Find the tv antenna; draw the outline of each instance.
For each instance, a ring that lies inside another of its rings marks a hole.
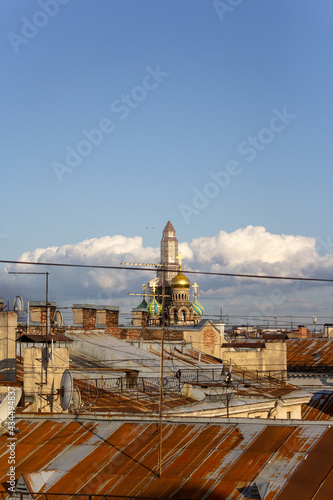
[[[121,263],[121,265],[130,266],[151,266],[162,271],[162,292],[161,333],[161,357],[160,380],[160,387],[159,410],[159,443],[158,466],[158,476],[161,477],[162,473],[162,434],[163,412],[163,376],[164,366],[163,364],[164,360],[163,351],[164,353],[165,330],[165,274],[167,270],[167,264],[149,263]]]
[[[230,358],[230,363],[229,367],[228,372],[225,379],[226,389],[226,398],[227,414],[227,418],[229,418],[229,405],[231,397],[231,392],[230,394],[229,389],[232,385],[233,378],[232,377],[232,362]]]
[[[41,399],[49,398],[50,397],[59,396],[58,400],[60,405],[63,410],[67,410],[72,401],[73,395],[73,379],[71,371],[67,369],[63,372],[60,384],[60,388],[58,390],[57,388],[50,392],[41,391],[38,395]],[[44,384],[46,383],[42,384],[36,383],[36,385],[41,385],[41,389]]]

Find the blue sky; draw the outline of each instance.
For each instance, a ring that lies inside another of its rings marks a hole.
[[[208,0],[121,0],[28,0],[4,0],[0,3],[1,53],[1,133],[2,141],[0,253],[2,259],[16,259],[26,251],[81,242],[86,239],[117,235],[142,237],[144,246],[158,247],[165,222],[172,220],[180,241],[189,242],[195,238],[216,236],[221,230],[231,233],[247,226],[264,226],[269,233],[305,236],[331,242],[332,130],[332,87],[333,3],[329,0],[252,0],[216,2]],[[66,163],[66,155],[72,150],[83,152],[76,167]],[[224,177],[221,186],[212,181],[212,173]],[[107,132],[90,134],[102,124]],[[317,244],[319,256],[328,252]],[[87,142],[87,134],[95,139],[96,145]],[[66,170],[59,173],[59,164],[65,165]],[[271,120],[282,114],[282,120]]]

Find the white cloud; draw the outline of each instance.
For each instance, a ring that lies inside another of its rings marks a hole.
[[[301,236],[285,235],[275,235],[268,232],[262,227],[247,226],[246,228],[239,229],[232,233],[227,233],[221,230],[217,236],[209,237],[203,237],[195,239],[188,245],[188,251],[186,243],[184,251],[200,264],[218,264],[219,266],[236,267],[253,265],[259,269],[260,265],[273,264],[283,264],[285,271],[295,266],[296,262],[303,266],[312,262],[316,257],[315,247],[316,243],[316,239]]]
[[[221,230],[216,236],[196,238],[189,243],[180,243],[180,248],[185,258],[185,269],[227,273],[254,274],[331,277],[333,273],[333,254],[319,256],[316,251],[316,238],[300,236],[271,234],[263,227],[248,226],[229,233]],[[50,267],[50,300],[55,300],[59,303],[72,303],[76,301],[95,303],[111,303],[115,305],[128,304],[131,308],[136,302],[135,298],[128,297],[128,292],[140,292],[141,284],[154,277],[154,273],[120,270],[105,270]],[[144,247],[142,238],[138,236],[131,238],[119,235],[88,239],[79,243],[57,247],[39,248],[21,255],[18,260],[25,261],[119,266],[121,262],[159,262],[160,248]],[[208,300],[211,308],[218,310],[222,302],[233,307],[245,301],[249,311],[261,304],[267,301],[274,304],[275,312],[288,306],[289,296],[295,301],[295,294],[301,293],[304,287],[287,282],[226,278],[198,275],[189,275],[192,282],[198,281],[200,285],[201,301]],[[27,300],[42,300],[45,287],[40,277],[30,276],[8,276],[4,270],[0,272],[2,287],[0,295],[6,297],[25,294]],[[43,267],[24,266],[24,270],[45,271]],[[23,270],[23,266],[9,265],[6,270]],[[318,285],[308,284],[307,291],[315,289]],[[274,299],[277,293],[284,296]]]

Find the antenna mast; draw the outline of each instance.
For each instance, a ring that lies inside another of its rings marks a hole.
[[[164,350],[165,324],[165,273],[168,267],[164,264],[138,263],[121,263],[121,265],[130,266],[130,265],[137,266],[154,266],[162,271],[162,304],[161,337],[161,355],[160,378],[160,387],[159,410],[159,440],[158,463],[158,476],[161,477],[162,473],[162,443],[163,407],[163,382],[164,360],[163,356]]]

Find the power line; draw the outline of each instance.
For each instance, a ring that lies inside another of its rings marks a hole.
[[[101,265],[78,264],[60,263],[38,262],[20,261],[4,260],[0,260],[0,263],[20,265],[35,265],[46,266],[63,267],[103,269],[122,270],[143,271],[156,272],[156,269],[140,267],[113,266]],[[263,279],[290,280],[318,282],[333,282],[333,279],[323,278],[313,278],[299,277],[283,276],[263,275],[249,274],[227,273],[218,272],[200,271],[194,271],[186,270],[186,274],[195,274],[215,276],[236,277],[242,278]],[[168,268],[164,269],[168,271]]]

